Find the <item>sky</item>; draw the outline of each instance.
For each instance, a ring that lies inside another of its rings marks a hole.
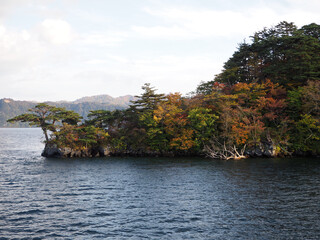
[[[160,0],[0,0],[0,98],[11,98],[16,100],[49,101],[67,100],[72,101],[85,96],[107,94],[114,97],[126,95],[137,95],[142,93],[141,86],[145,83],[150,83],[161,93],[179,92],[185,94],[195,90],[200,81],[210,81],[222,70],[222,66],[236,50],[240,42],[250,42],[250,37],[257,31],[274,26],[282,21],[293,22],[299,27],[312,23],[320,24],[320,0]]]

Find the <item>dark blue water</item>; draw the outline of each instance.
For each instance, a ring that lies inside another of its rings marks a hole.
[[[214,161],[206,159],[188,158],[171,159],[167,158],[117,158],[71,159],[62,160],[41,158],[40,154],[43,147],[41,130],[37,129],[0,129],[0,239],[106,239],[196,239],[320,239],[320,159],[253,159],[237,161]]]

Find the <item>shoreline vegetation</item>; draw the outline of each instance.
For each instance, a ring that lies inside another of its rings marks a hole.
[[[320,156],[320,26],[314,23],[298,28],[292,23],[282,22],[274,27],[260,31],[251,36],[251,43],[241,43],[230,59],[225,63],[222,72],[215,76],[214,80],[200,83],[195,91],[185,98],[180,93],[160,94],[148,83],[142,86],[143,93],[135,98],[127,109],[110,111],[104,110],[91,111],[84,122],[78,113],[43,103],[39,104],[25,113],[8,120],[8,122],[27,122],[32,126],[41,127],[45,137],[45,148],[41,156],[50,157],[68,157],[127,156],[205,156],[217,159],[240,159],[249,157]]]

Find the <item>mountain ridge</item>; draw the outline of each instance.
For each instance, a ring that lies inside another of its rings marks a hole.
[[[116,97],[112,97],[106,94],[100,94],[102,95],[87,96],[77,99],[73,101],[45,101],[45,103],[59,107],[63,107],[69,110],[75,111],[81,115],[85,119],[88,114],[91,110],[106,110],[125,109],[130,105],[130,101],[135,99],[135,97],[131,95],[128,95]],[[2,98],[0,101],[0,127],[29,127],[28,123],[14,123],[16,124],[7,123],[7,120],[13,117],[27,112],[31,108],[40,103],[40,102],[35,101],[15,100],[11,98]]]

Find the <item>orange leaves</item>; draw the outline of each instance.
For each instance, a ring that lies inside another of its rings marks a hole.
[[[262,112],[262,116],[270,120],[274,120],[284,114],[283,111],[284,109],[287,105],[285,101],[285,99],[275,99],[271,97],[265,98],[267,97],[262,97],[257,100],[257,109],[258,109]]]
[[[213,86],[213,90],[216,91],[220,91],[224,89],[225,88],[225,84],[217,82],[214,82]]]
[[[264,81],[264,86],[268,89],[274,89],[279,87],[279,84],[277,83],[273,83],[270,79],[266,79],[265,83]]]
[[[182,131],[180,135],[174,138],[173,137],[170,143],[170,146],[178,150],[187,150],[191,148],[195,145],[195,143],[193,139],[193,135],[194,131],[190,129],[184,129],[186,130]]]
[[[250,108],[243,109],[243,108],[232,109],[232,118],[229,118],[230,123],[231,127],[229,134],[230,136],[237,145],[252,144],[256,144],[260,139],[263,132],[265,128],[264,124],[261,120],[261,116],[257,110]]]
[[[257,106],[260,110],[261,109],[265,108],[270,110],[273,109],[277,109],[286,107],[286,104],[285,99],[275,99],[271,97],[265,98],[267,97],[262,97],[257,100]]]
[[[232,129],[232,133],[233,137],[234,138],[237,145],[244,144],[245,144],[248,138],[249,132],[249,131],[246,127],[247,125],[241,122],[236,122],[238,123],[234,123],[231,128]]]

